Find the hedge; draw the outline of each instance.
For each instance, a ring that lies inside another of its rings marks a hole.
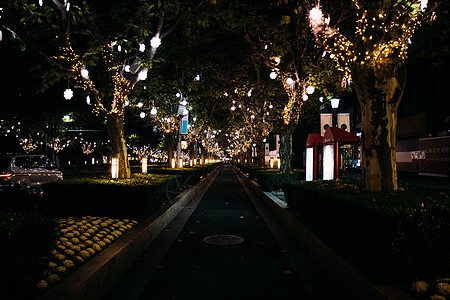
[[[53,219],[36,213],[26,213],[0,212],[0,289],[16,299],[33,299],[35,296],[36,284],[46,269],[50,259],[49,254],[49,250],[53,244],[56,233],[57,224]]]
[[[99,177],[93,178],[70,179],[46,184],[42,186],[44,194],[42,205],[43,210],[47,212],[65,215],[76,216],[95,215],[122,218],[142,219],[148,216],[161,207],[171,198],[170,191],[177,193],[181,182],[181,175],[135,174],[129,179],[112,180],[108,178],[103,178]]]
[[[316,181],[314,182],[285,182],[283,188],[288,206],[299,214],[313,230],[330,242],[343,257],[362,269],[367,277],[375,276],[379,280],[382,273],[382,280],[407,283],[416,278],[428,278],[438,274],[450,274],[450,257],[447,252],[450,247],[450,204],[449,191],[420,187],[408,187],[396,192],[386,193],[361,193],[358,182],[344,181]]]
[[[297,181],[305,179],[305,171],[301,170],[295,170],[290,173],[281,173],[280,170],[271,168],[263,168],[259,167],[240,164],[233,162],[233,165],[238,168],[244,173],[248,174],[251,179],[255,179],[261,186],[262,189],[266,191],[273,191],[282,189],[284,182],[289,181]]]

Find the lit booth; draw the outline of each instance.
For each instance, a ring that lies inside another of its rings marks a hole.
[[[323,180],[333,180],[339,178],[340,160],[340,155],[339,150],[342,145],[349,144],[358,143],[361,141],[360,137],[341,129],[337,127],[328,127],[323,138]]]
[[[319,179],[319,147],[322,147],[324,139],[321,135],[313,133],[308,135],[306,146],[306,181],[310,181]]]

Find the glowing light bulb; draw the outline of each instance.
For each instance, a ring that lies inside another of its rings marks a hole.
[[[321,9],[317,6],[310,10],[309,16],[311,20],[318,24],[322,23],[321,21],[323,17],[323,15]]]
[[[277,77],[277,73],[274,71],[273,70],[270,74],[270,78],[272,79],[276,79]]]
[[[145,44],[141,43],[139,45],[139,50],[140,52],[144,52],[145,50]]]
[[[147,75],[148,71],[149,70],[145,69],[141,71],[140,71],[138,75],[138,80],[145,80],[147,79]]]
[[[65,90],[64,93],[64,97],[66,100],[70,100],[73,96],[73,91],[69,88]]]
[[[86,102],[89,106],[91,102],[89,94],[86,98]]]
[[[81,76],[86,79],[90,78],[89,77],[89,71],[87,69],[83,68],[81,70]]]
[[[141,112],[140,114],[140,118],[143,118],[141,119],[145,118],[146,115],[145,112]]]
[[[140,102],[136,105],[140,108],[144,105],[142,104],[144,103]]]
[[[153,107],[150,112],[151,114],[151,115],[155,116],[157,113],[157,109],[154,107]]]
[[[161,44],[161,39],[157,36],[156,36],[152,38],[150,42],[151,47],[155,48],[155,49],[159,47]]]
[[[286,83],[290,85],[291,85],[295,82],[294,81],[293,79],[289,77],[289,78],[286,79]]]
[[[126,65],[124,69],[126,73],[127,72],[130,72],[130,65]]]
[[[303,101],[307,101],[308,99],[308,95],[304,94],[303,97]]]
[[[313,94],[315,90],[316,89],[312,86],[308,86],[306,89],[306,93],[309,94]]]

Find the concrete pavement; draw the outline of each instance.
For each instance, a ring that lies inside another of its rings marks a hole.
[[[263,206],[255,208],[236,176],[231,166],[223,166],[219,174],[202,200],[192,202],[177,216],[155,240],[118,284],[112,290],[104,299],[350,299],[339,290],[317,266],[304,250]],[[220,235],[230,235],[235,238],[233,245],[223,245],[226,241]]]

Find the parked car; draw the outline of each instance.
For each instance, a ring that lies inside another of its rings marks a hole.
[[[6,178],[1,177],[0,180],[0,208],[4,209],[25,210],[33,210],[37,209],[40,203],[42,196],[42,190],[40,186],[34,186],[34,187],[27,185],[18,183]]]
[[[61,180],[63,179],[62,172],[55,167],[46,156],[42,155],[26,154],[0,154],[0,177],[6,178],[18,183],[33,186],[40,186],[41,184]]]

